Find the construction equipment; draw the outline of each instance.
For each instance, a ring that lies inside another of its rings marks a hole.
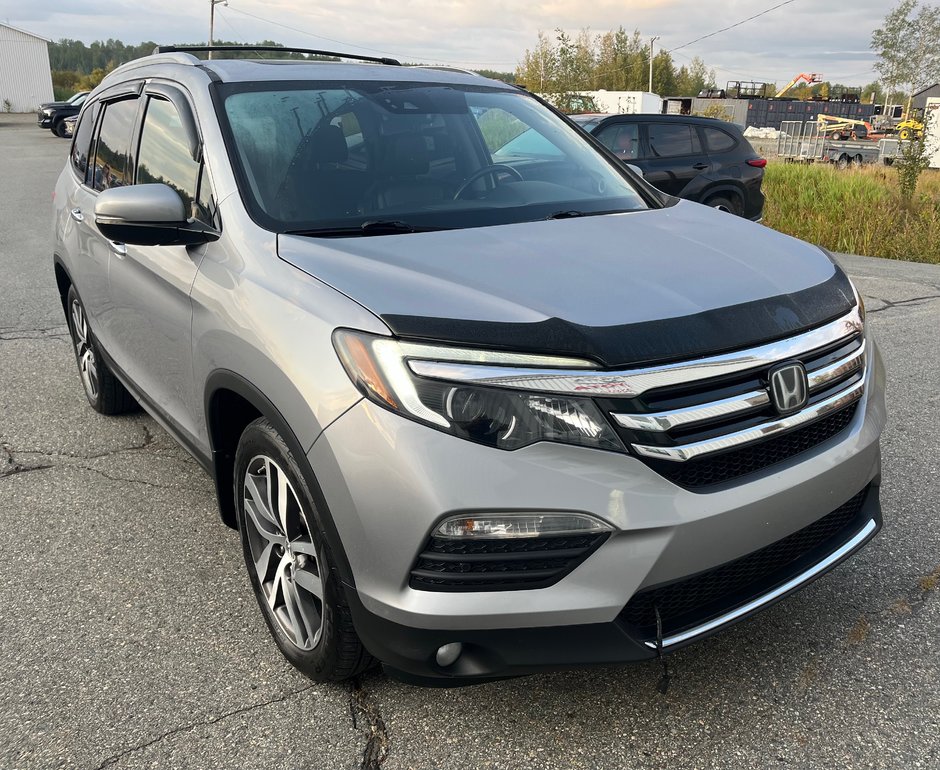
[[[837,141],[845,139],[867,139],[874,131],[872,126],[869,122],[847,118],[821,114],[816,117],[820,134],[830,139]]]
[[[923,138],[925,127],[923,122],[915,118],[907,118],[896,125],[895,129],[901,140],[908,140],[915,137],[919,139]]]
[[[823,75],[819,73],[802,73],[797,75],[785,86],[775,94],[775,98],[781,98],[791,89],[799,83],[804,82],[807,84],[813,84],[823,82]]]

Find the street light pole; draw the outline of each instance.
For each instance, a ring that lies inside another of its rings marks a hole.
[[[655,36],[650,39],[650,47],[649,70],[649,84],[648,91],[652,93],[653,81],[653,61],[654,55],[653,46],[655,42],[661,37],[659,36]]]
[[[210,0],[210,16],[209,37],[208,44],[211,48],[213,44],[214,36],[214,29],[215,7],[218,4],[223,4],[227,6],[227,0]],[[209,60],[213,58],[213,52],[209,51],[208,56]]]

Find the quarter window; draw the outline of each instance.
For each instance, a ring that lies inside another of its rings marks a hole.
[[[648,128],[650,153],[651,157],[656,158],[674,157],[693,154],[700,151],[698,139],[696,135],[688,124],[667,124],[651,123]]]
[[[71,160],[73,167],[80,177],[84,180],[89,166],[89,156],[91,152],[91,142],[96,120],[100,110],[100,103],[96,102],[88,107],[81,116],[76,130],[71,152]]]
[[[724,152],[733,149],[737,144],[736,140],[729,134],[722,130],[713,128],[705,128],[705,141],[710,152]]]
[[[191,210],[196,194],[200,165],[192,157],[184,128],[176,107],[167,100],[151,97],[147,107],[139,146],[137,170],[137,184],[163,183],[177,191],[183,200],[187,210]]]
[[[97,141],[93,175],[90,181],[94,189],[99,191],[129,184],[131,180],[128,161],[133,127],[138,105],[137,98],[107,103]]]

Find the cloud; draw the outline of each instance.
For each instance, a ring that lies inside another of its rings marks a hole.
[[[553,36],[556,27],[575,32],[586,27],[597,33],[620,27],[660,37],[658,45],[670,50],[773,5],[771,0],[756,5],[752,0],[605,0],[436,0],[340,0],[316,5],[300,0],[230,0],[229,6],[217,7],[217,36],[247,40],[273,39],[288,45],[387,53],[408,60],[511,70],[543,30]],[[834,77],[858,73],[874,61],[868,50],[872,30],[880,24],[887,10],[884,0],[855,0],[850,4],[835,4],[827,0],[799,0],[745,24],[675,52],[678,64],[696,55],[718,70],[719,80],[741,77],[784,81],[801,71],[821,71]],[[0,0],[0,19],[53,39],[68,37],[86,40],[116,38],[132,44],[148,38],[162,42],[193,42],[207,39],[208,3],[189,0],[164,0],[159,4],[121,0],[31,0]],[[285,25],[276,26],[253,16]]]

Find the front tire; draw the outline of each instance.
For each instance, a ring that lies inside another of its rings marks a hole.
[[[64,120],[59,120],[53,126],[52,130],[58,137],[62,138],[66,138],[66,128]]]
[[[740,202],[732,196],[715,196],[708,199],[705,204],[709,206],[738,216],[742,216],[742,206]]]
[[[331,568],[332,558],[319,526],[315,504],[296,461],[283,439],[267,419],[259,418],[248,425],[240,438],[235,458],[235,493],[237,517],[245,561],[256,599],[275,642],[286,659],[309,678],[319,682],[341,681],[357,675],[372,665],[374,661],[362,645],[356,633],[337,573]]]
[[[94,410],[104,415],[114,415],[138,410],[139,406],[123,385],[110,370],[101,355],[100,349],[88,325],[87,315],[74,286],[70,286],[67,296],[67,320],[81,380],[86,397]]]

